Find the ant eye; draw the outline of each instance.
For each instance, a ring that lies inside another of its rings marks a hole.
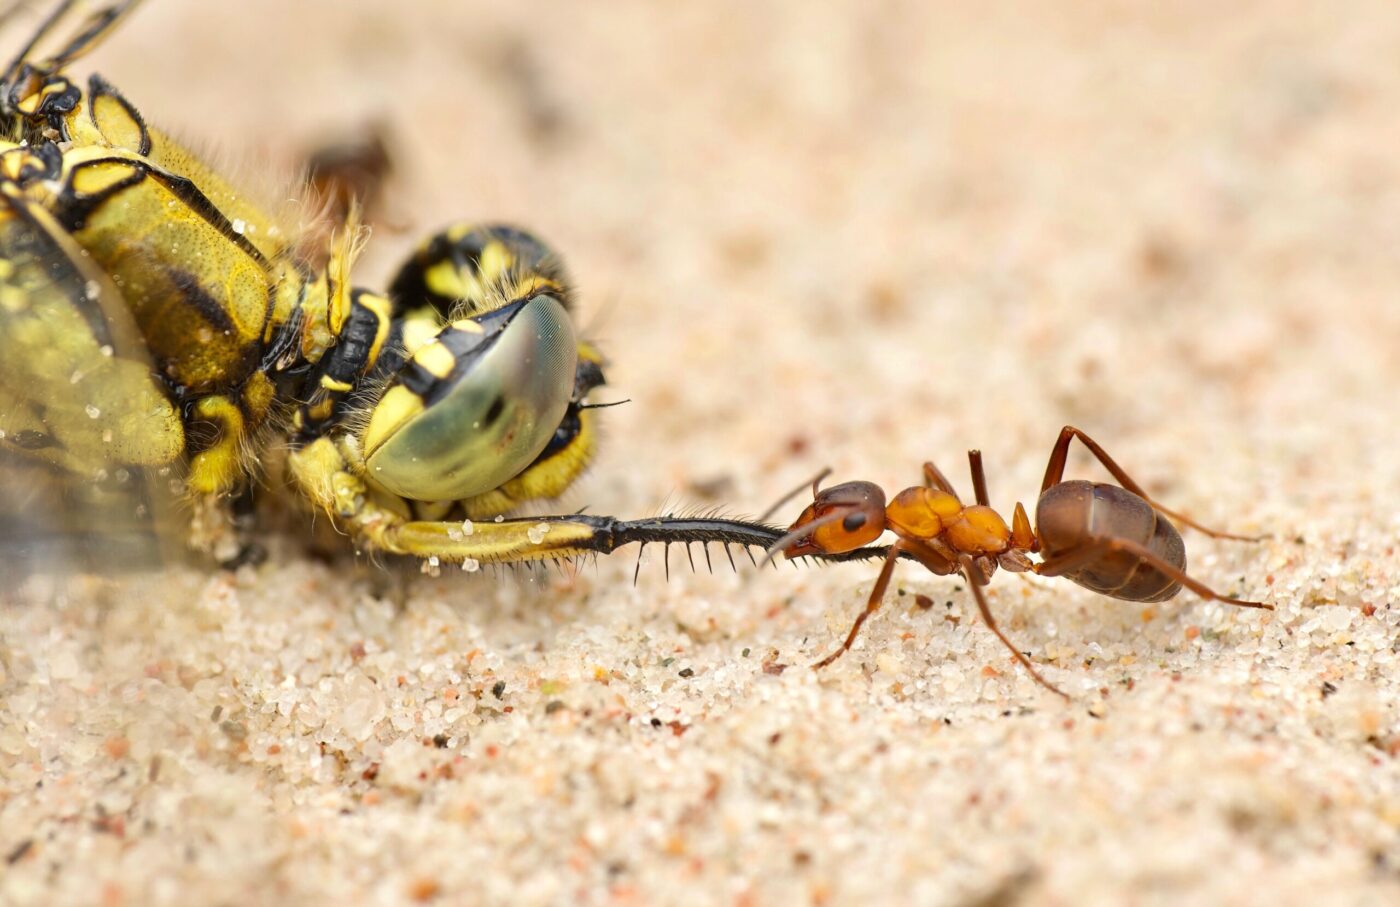
[[[841,525],[844,531],[849,532],[855,532],[866,524],[868,517],[864,512],[855,512],[846,516],[842,521]]]

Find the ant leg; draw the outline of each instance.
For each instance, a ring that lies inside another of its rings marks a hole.
[[[964,554],[959,557],[964,576],[971,588],[981,615],[986,625],[1000,640],[1037,683],[1051,692],[1069,701],[1069,696],[1042,676],[1026,656],[1004,635],[995,622],[977,576],[978,571],[970,556]]]
[[[984,506],[990,506],[985,474],[980,450],[975,449],[967,451],[974,487],[975,497],[978,504]]]
[[[785,504],[810,485],[814,500],[818,495],[821,481],[832,473],[831,467],[825,467],[810,480],[805,481],[786,493],[754,520],[759,523],[764,523]]]
[[[926,461],[922,468],[926,487],[934,488],[945,492],[956,498],[960,498],[947,478],[932,461]]]
[[[1259,541],[1268,537],[1237,535],[1211,529],[1178,512],[1169,509],[1154,501],[1108,454],[1101,446],[1085,433],[1073,426],[1064,426],[1050,456],[1040,494],[1062,481],[1067,459],[1068,449],[1072,440],[1077,437],[1090,452],[1125,489],[1139,496],[1156,509],[1170,518],[1212,537],[1243,541]]]
[[[1057,576],[1062,575],[1086,563],[1092,562],[1107,553],[1124,553],[1136,558],[1140,562],[1162,573],[1204,599],[1217,601],[1242,607],[1273,610],[1275,606],[1265,603],[1231,598],[1217,593],[1179,568],[1167,562],[1140,544],[1122,539],[1099,539],[1084,544],[1063,554],[1046,560],[1037,566],[1036,573],[1041,576]]]
[[[880,573],[872,589],[865,608],[857,617],[841,647],[831,654],[812,665],[813,670],[819,670],[829,665],[850,649],[865,621],[879,609],[891,579],[893,571],[901,550],[901,543],[897,542],[890,546]]]

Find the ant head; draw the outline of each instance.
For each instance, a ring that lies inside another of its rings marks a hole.
[[[868,482],[848,482],[818,492],[814,500],[791,526],[787,535],[774,546],[774,550],[781,550],[790,558],[813,554],[830,554],[850,551],[876,540],[885,530],[885,494],[879,486]]]

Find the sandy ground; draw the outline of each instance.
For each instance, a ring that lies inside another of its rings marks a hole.
[[[1007,630],[1075,700],[1067,706],[1034,686],[982,626],[959,584],[902,567],[888,606],[850,655],[819,675],[803,667],[833,646],[869,590],[874,566],[700,575],[648,553],[635,586],[627,552],[573,576],[447,576],[415,582],[401,607],[349,564],[306,560],[289,538],[260,569],[171,571],[152,590],[115,596],[102,587],[0,612],[0,901],[9,904],[1182,904],[1393,904],[1400,900],[1400,430],[1394,398],[1400,375],[1400,6],[1314,3],[823,3],[526,5],[152,0],[93,61],[153,119],[242,159],[284,165],[325,136],[383,117],[398,147],[389,211],[360,279],[379,281],[417,234],[462,216],[529,223],[568,255],[589,326],[613,358],[605,451],[561,507],[637,517],[672,505],[754,512],[823,465],[898,489],[933,457],[965,488],[964,450],[984,449],[996,505],[1033,501],[1054,434],[1068,421],[1088,429],[1160,498],[1214,524],[1273,537],[1253,546],[1186,535],[1195,574],[1225,592],[1272,601],[1272,615],[1181,599],[1150,607],[1110,601],[1064,583],[998,577],[991,602]]]

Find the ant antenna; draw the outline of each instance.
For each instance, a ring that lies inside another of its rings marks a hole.
[[[810,486],[812,491],[812,495],[814,499],[818,496],[820,482],[832,473],[832,468],[828,466],[824,468],[811,479],[803,482],[785,494],[758,517],[756,521],[761,523],[765,522],[780,508],[803,490]]]
[[[792,530],[773,543],[765,552],[765,557],[757,564],[761,568],[771,562],[778,553],[784,550],[793,543],[809,536],[818,529],[835,522],[840,521],[860,512],[854,508],[843,508],[834,511]],[[865,522],[863,514],[861,524]]]

